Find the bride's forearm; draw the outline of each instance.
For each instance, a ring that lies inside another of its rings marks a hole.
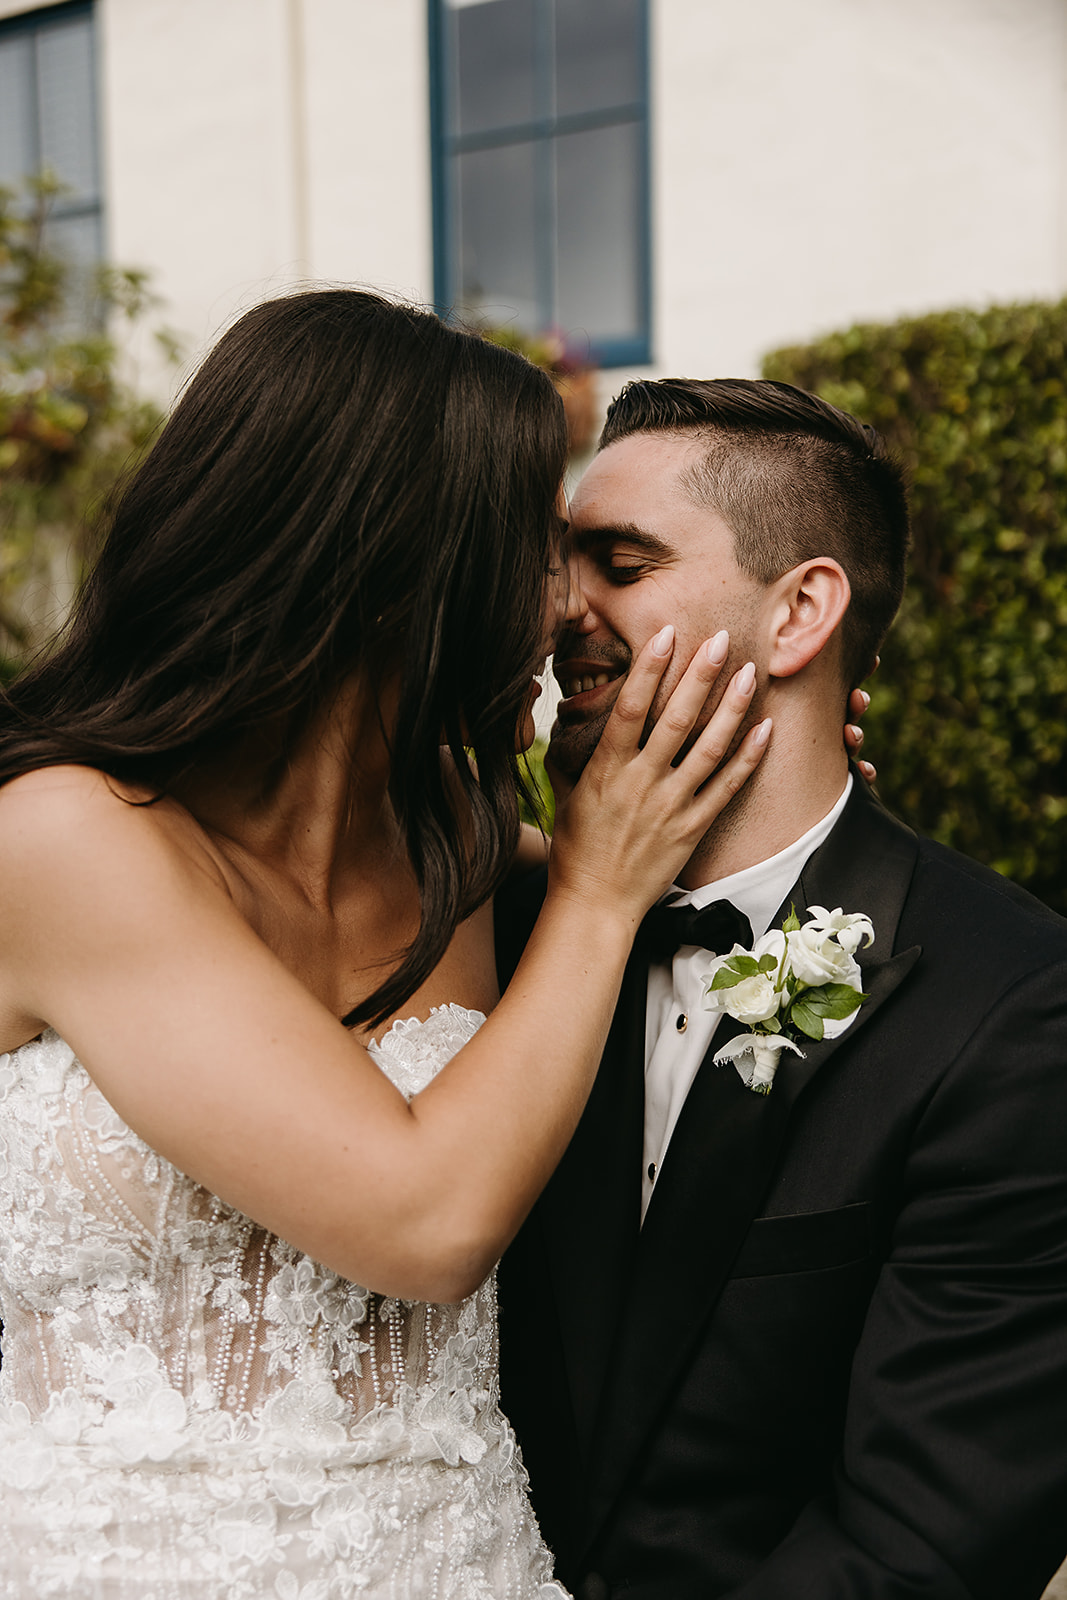
[[[415,1254],[424,1253],[425,1267],[440,1275],[431,1298],[449,1300],[471,1293],[504,1251],[557,1164],[576,1127],[598,1069],[636,924],[628,915],[594,913],[566,895],[550,893],[519,966],[494,1014],[444,1072],[411,1104],[427,1189],[439,1173],[439,1193],[423,1214],[430,1235],[421,1243],[419,1226],[409,1229]]]

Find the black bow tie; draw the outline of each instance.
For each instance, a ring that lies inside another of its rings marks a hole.
[[[752,931],[749,919],[728,900],[719,900],[699,909],[692,906],[656,905],[647,913],[638,930],[636,944],[650,962],[670,962],[681,946],[692,945],[714,954],[727,954],[736,943],[749,948],[752,943]]]

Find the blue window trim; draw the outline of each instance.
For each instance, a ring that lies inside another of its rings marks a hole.
[[[94,9],[94,0],[65,0],[65,3],[39,7],[0,20],[0,35],[35,30],[47,22],[69,20],[79,16],[92,16]]]
[[[602,367],[644,366],[651,362],[651,314],[652,302],[649,3],[643,0],[640,17],[639,68],[642,98],[628,105],[534,121],[495,132],[451,136],[445,37],[446,0],[428,0],[434,306],[440,316],[449,317],[456,299],[451,269],[450,233],[454,212],[450,178],[450,156],[461,151],[495,147],[627,122],[642,124],[638,255],[640,332],[632,337],[594,342],[589,354]],[[553,299],[552,284],[542,284],[542,299],[547,304]]]
[[[92,24],[92,55],[94,80],[92,103],[93,131],[99,145],[100,124],[99,113],[98,57],[95,28],[95,0],[65,0],[65,3],[42,7],[0,20],[0,39],[19,34],[38,34],[52,25],[86,17]],[[102,235],[104,226],[103,176],[101,159],[97,191],[91,196],[59,196],[52,202],[52,214],[57,218],[92,216],[100,219]],[[39,115],[35,115],[35,129],[39,132]],[[40,167],[40,153],[38,149],[35,167]]]

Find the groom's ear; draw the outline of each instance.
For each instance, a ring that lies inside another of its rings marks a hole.
[[[796,675],[820,655],[835,636],[850,603],[851,593],[848,577],[839,563],[831,557],[817,557],[797,565],[769,586],[768,602],[769,644],[768,671],[770,676],[784,678]]]

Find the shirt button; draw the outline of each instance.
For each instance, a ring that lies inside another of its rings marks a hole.
[[[683,1034],[687,1030],[688,1020],[687,1014],[681,1012],[677,1017],[675,1023],[676,1030],[679,1034]]]
[[[654,1182],[657,1174],[657,1167],[655,1162],[650,1162],[647,1169],[647,1175],[650,1182]]]

